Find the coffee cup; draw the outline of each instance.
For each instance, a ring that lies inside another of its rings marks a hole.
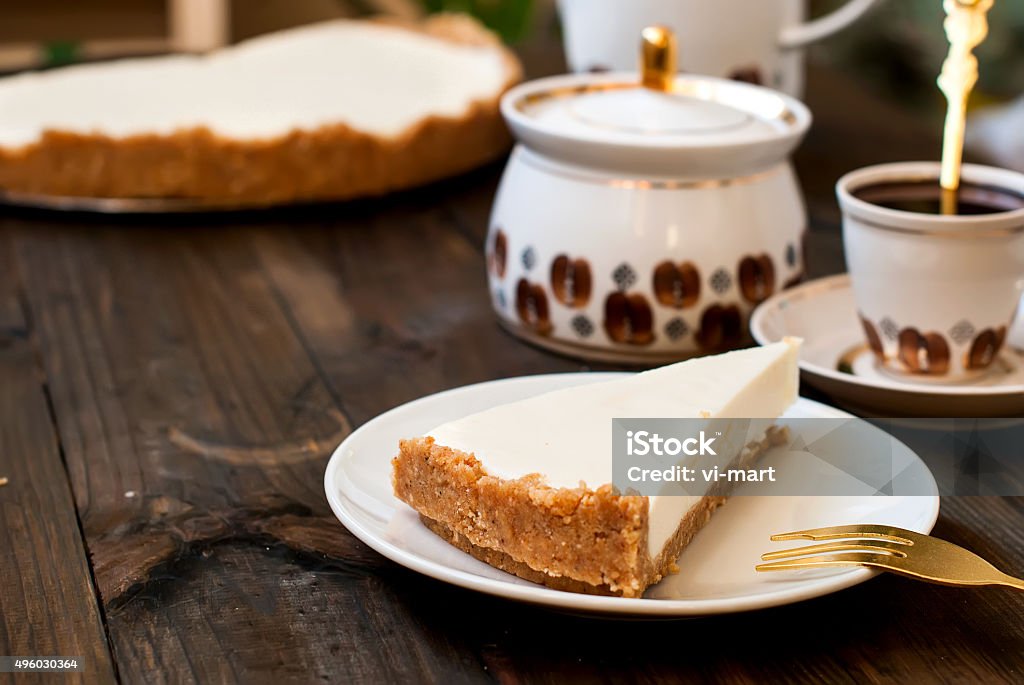
[[[868,167],[847,174],[837,182],[837,194],[843,214],[844,248],[856,302],[867,342],[884,369],[912,380],[950,382],[970,380],[988,371],[999,359],[1024,291],[1024,174],[986,166],[963,165],[957,214],[941,214],[940,164],[929,162],[907,162]]]
[[[770,87],[800,98],[803,88],[803,46],[832,34],[851,24],[875,4],[876,0],[852,0],[830,14],[805,23],[805,0],[641,0],[559,0],[567,59],[573,71],[609,70],[620,71],[636,68],[637,37],[645,26],[664,25],[673,30],[679,39],[679,69],[691,73],[742,80]]]

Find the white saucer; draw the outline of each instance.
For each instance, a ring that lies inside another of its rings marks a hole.
[[[1009,348],[1005,350],[989,372],[975,381],[957,384],[925,383],[905,380],[880,370],[866,344],[856,314],[856,308],[848,274],[844,274],[812,281],[775,295],[757,308],[751,318],[751,332],[755,340],[762,345],[777,341],[787,335],[804,338],[800,363],[804,379],[828,394],[839,403],[859,413],[869,415],[928,417],[995,417],[1024,415],[1024,356]]]
[[[758,573],[753,569],[761,554],[782,544],[768,541],[772,533],[847,523],[884,523],[926,533],[932,529],[940,508],[936,485],[926,466],[907,448],[906,458],[924,489],[937,494],[913,497],[855,496],[831,497],[739,496],[731,498],[680,557],[679,566],[684,570],[651,588],[643,599],[591,596],[549,589],[498,570],[452,547],[424,527],[415,513],[392,495],[390,462],[400,438],[419,435],[439,424],[488,407],[564,387],[615,378],[623,374],[593,373],[520,377],[462,387],[405,404],[370,421],[347,438],[333,454],[325,474],[325,492],[335,514],[352,533],[381,554],[402,565],[442,581],[494,595],[574,612],[656,617],[684,617],[743,611],[786,604],[830,593],[867,580],[877,573],[865,568],[769,573]],[[850,415],[813,401],[800,399],[786,416],[840,418]]]

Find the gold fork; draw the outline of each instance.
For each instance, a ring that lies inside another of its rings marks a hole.
[[[772,541],[801,540],[838,540],[833,542],[765,553],[761,557],[766,563],[755,566],[757,571],[771,571],[858,565],[877,568],[934,583],[957,586],[1002,585],[1024,590],[1024,580],[1005,574],[974,553],[944,540],[896,527],[870,524],[818,528],[770,536]]]

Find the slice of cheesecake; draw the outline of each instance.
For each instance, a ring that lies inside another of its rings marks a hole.
[[[799,340],[788,339],[773,345],[690,360],[613,381],[576,386],[488,409],[442,425],[423,436],[401,441],[399,454],[393,459],[395,494],[419,513],[425,525],[446,540],[493,566],[545,585],[572,591],[636,597],[675,568],[676,558],[728,494],[713,488],[701,495],[623,496],[612,484],[612,419],[617,418],[721,418],[764,419],[759,438],[732,446],[731,463],[748,463],[783,433],[772,424],[797,398]]]
[[[263,35],[205,55],[170,55],[73,66],[0,78],[0,188],[11,193],[99,197],[170,197],[266,204],[300,200],[342,199],[406,188],[465,171],[502,154],[511,143],[497,104],[502,93],[521,78],[519,62],[494,34],[466,15],[437,15],[416,23],[376,20],[336,20]]]

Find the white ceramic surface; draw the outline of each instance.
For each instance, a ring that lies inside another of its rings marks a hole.
[[[893,368],[908,372],[908,380],[919,381],[928,376],[957,381],[978,375],[998,355],[1024,291],[1024,209],[981,215],[950,216],[897,211],[866,202],[856,196],[856,190],[881,183],[932,180],[938,185],[939,163],[930,162],[883,164],[851,172],[837,182],[837,192],[843,213],[844,248],[857,305],[871,348]],[[962,175],[963,183],[1000,188],[1024,195],[1024,174],[990,167],[965,164]]]
[[[810,112],[796,100],[757,86],[704,77],[678,76],[673,94],[607,86],[637,83],[636,74],[558,76],[524,84],[505,94],[502,110],[521,143],[512,154],[495,201],[486,245],[490,289],[495,308],[506,328],[538,344],[582,357],[648,363],[725,350],[745,342],[746,320],[753,307],[802,273],[801,239],[807,220],[800,190],[787,158],[810,124]]]
[[[400,438],[418,435],[436,425],[488,407],[575,384],[608,380],[620,374],[595,373],[536,376],[501,380],[459,388],[417,400],[387,412],[364,425],[342,443],[331,458],[325,476],[326,495],[334,512],[351,532],[380,553],[402,565],[448,583],[507,598],[577,612],[656,617],[681,617],[733,612],[776,606],[822,595],[862,582],[875,574],[867,569],[762,574],[753,571],[761,553],[779,545],[768,540],[772,533],[826,525],[869,522],[889,524],[929,533],[938,515],[939,497],[733,497],[715,516],[679,559],[683,571],[650,588],[643,599],[589,596],[544,588],[493,568],[452,547],[422,526],[416,514],[392,495],[390,462]],[[794,417],[844,417],[848,414],[802,398],[786,415]],[[908,450],[919,478],[935,492],[934,481],[922,462]]]
[[[636,178],[653,181],[698,183],[749,176],[779,164],[797,146],[811,124],[811,113],[800,101],[769,89],[723,79],[700,76],[676,75],[670,94],[639,87],[640,76],[634,71],[599,74],[573,74],[549,77],[520,84],[507,92],[501,102],[502,113],[518,140],[536,153],[569,164],[616,174],[613,178]]]
[[[760,345],[775,342],[786,336],[803,338],[800,365],[803,380],[827,393],[835,401],[860,414],[875,416],[913,417],[995,417],[1024,415],[1024,354],[1006,348],[987,373],[970,382],[954,384],[919,384],[882,370],[865,344],[848,275],[843,274],[809,282],[776,295],[758,307],[751,319],[751,334]],[[841,362],[849,359],[849,368]]]
[[[596,68],[618,70],[634,68],[637,51],[637,36],[644,27],[655,24],[667,25],[678,34],[680,43],[679,68],[688,72],[728,78],[737,75],[760,78],[761,83],[798,97],[803,91],[803,56],[800,47],[839,31],[857,19],[874,4],[876,0],[852,0],[832,13],[805,24],[805,0],[671,0],[559,0],[567,59],[573,71],[586,71]]]

